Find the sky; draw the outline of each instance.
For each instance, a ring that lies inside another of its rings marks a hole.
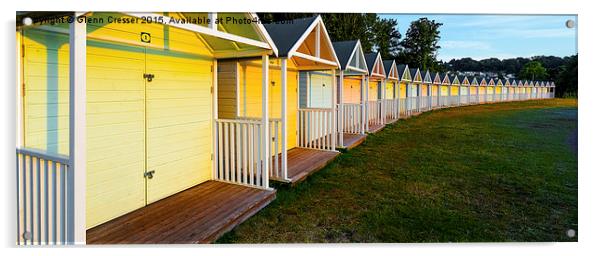
[[[426,17],[444,24],[440,27],[440,34],[441,38],[439,44],[441,48],[438,52],[438,59],[445,61],[455,58],[469,57],[479,60],[492,57],[501,59],[519,57],[529,57],[539,55],[552,55],[562,57],[577,54],[577,16],[573,15],[461,15],[433,15],[425,14],[421,15],[411,14],[379,14],[380,17],[397,19],[398,28],[403,38],[411,22],[421,17]],[[565,26],[565,22],[570,19],[574,20],[576,25],[571,30]]]

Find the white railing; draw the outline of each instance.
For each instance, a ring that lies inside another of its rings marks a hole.
[[[17,221],[17,244],[24,245],[50,245],[69,244],[73,243],[73,185],[69,181],[68,174],[73,171],[69,169],[69,158],[66,156],[54,154],[32,149],[16,149]]]
[[[339,117],[338,119],[340,123],[340,132],[345,133],[349,133],[360,134],[362,131],[362,103],[343,103],[338,105],[338,113]]]
[[[493,94],[489,93],[486,95],[486,102],[492,102],[493,100]]]
[[[383,123],[382,122],[382,116],[381,116],[383,100],[379,99],[380,100],[370,100],[366,102],[367,108],[367,121],[368,125],[379,124]]]
[[[470,104],[478,104],[478,99],[479,95],[475,94],[471,94],[470,97]]]
[[[262,153],[262,127],[261,120],[256,118],[246,118],[242,119],[219,119],[215,121],[216,151],[216,170],[214,170],[214,179],[225,182],[260,188],[268,188],[268,181],[263,174],[262,163],[267,158]],[[278,138],[278,129],[280,121],[275,119],[269,121],[270,130],[269,138],[273,138],[270,143],[270,156],[278,156],[279,145]],[[279,171],[278,157],[273,157],[275,163],[270,164],[270,174]],[[274,133],[272,127],[276,127]]]
[[[466,105],[469,104],[469,95],[465,94],[463,95],[461,95],[461,103],[462,105]]]
[[[429,108],[429,100],[430,96],[421,96],[420,99],[420,110],[418,111],[422,112],[427,111]]]
[[[437,95],[433,95],[432,97],[431,95],[431,108],[439,108],[440,106],[439,97]]]
[[[419,112],[418,109],[418,98],[416,97],[408,97],[407,99],[406,97],[407,107],[407,114],[410,115],[413,113],[415,113]]]
[[[326,150],[335,150],[336,129],[335,124],[335,114],[332,109],[318,108],[307,108],[298,110],[298,143],[299,147]]]
[[[453,106],[457,106],[458,104],[458,95],[451,95],[453,96],[449,96],[449,99],[450,107]]]
[[[398,117],[398,113],[399,105],[398,107],[399,102],[398,99],[385,99],[383,100],[384,108],[384,114],[386,119],[397,119]]]
[[[407,108],[407,98],[399,98],[399,103],[398,101],[399,109],[399,114],[402,115],[406,116],[408,115]]]

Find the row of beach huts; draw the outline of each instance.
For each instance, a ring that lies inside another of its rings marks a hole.
[[[383,60],[379,53],[364,53],[359,40],[332,42],[320,16],[275,24],[260,24],[253,13],[194,13],[18,12],[16,32],[16,184],[16,244],[204,243],[213,241],[270,203],[276,196],[275,184],[297,184],[345,151],[362,143],[368,133],[375,133],[390,123],[428,110],[466,105],[554,97],[554,82],[467,77],[420,70],[392,60]],[[165,22],[174,18],[185,20],[209,20],[206,24]],[[227,18],[241,22],[216,22]]]

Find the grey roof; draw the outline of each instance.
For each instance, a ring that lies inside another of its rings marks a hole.
[[[393,68],[393,60],[383,60],[384,70],[385,70],[385,74],[388,78],[391,68],[392,66]],[[398,72],[399,74],[399,69]]]
[[[413,81],[415,77],[418,69],[414,68],[410,68],[410,72],[411,78]]]
[[[264,26],[269,35],[272,39],[275,45],[278,50],[278,57],[283,57],[288,56],[289,52],[294,45],[305,32],[309,27],[319,16],[315,16],[313,17],[296,19],[286,22],[274,23],[268,24],[264,24]]]
[[[428,79],[426,79],[427,75],[427,71],[424,70],[420,72],[421,74],[421,78],[422,76],[423,81]],[[429,77],[428,81],[429,79],[432,83],[432,77],[429,71]]]
[[[348,41],[343,41],[333,42],[332,44],[340,64],[342,69],[346,68],[345,64],[346,65],[353,54],[353,51],[357,43],[357,40],[352,40]]]
[[[377,58],[378,53],[367,53],[365,54],[364,55],[366,60],[366,64],[371,74],[372,71]]]

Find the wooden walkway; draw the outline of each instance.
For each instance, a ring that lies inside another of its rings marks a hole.
[[[348,150],[360,145],[364,142],[368,135],[362,134],[343,133],[343,148]]]
[[[257,212],[275,199],[276,190],[264,190],[214,181],[208,181],[196,186],[100,225],[91,229],[87,230],[87,244],[145,244],[150,243],[171,244],[208,243],[212,242]]]
[[[383,129],[384,129],[385,125],[386,124],[371,124],[368,129],[368,133],[374,133],[378,132]]]
[[[320,150],[303,148],[294,148],[287,151],[288,171],[288,176],[292,185],[295,185],[308,177],[308,176],[324,167],[338,156],[339,152],[333,151]]]

